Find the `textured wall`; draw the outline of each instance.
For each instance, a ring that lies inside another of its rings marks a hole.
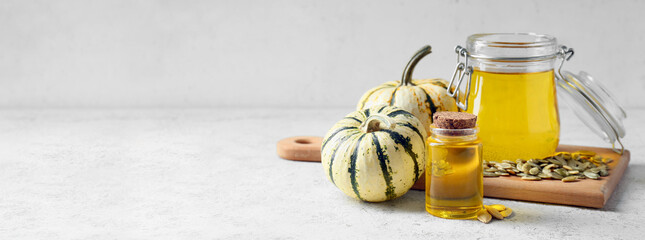
[[[478,32],[538,32],[557,36],[561,42],[576,49],[576,55],[565,67],[574,71],[585,70],[603,81],[617,96],[619,101],[630,107],[645,107],[645,101],[635,101],[645,89],[645,71],[641,70],[645,60],[642,44],[645,40],[644,1],[333,1],[0,1],[0,107],[179,107],[268,106],[353,106],[364,91],[384,81],[398,79],[407,60],[419,48],[427,42],[433,46],[435,52],[419,64],[415,77],[449,77],[455,65],[454,45],[463,44],[467,35]]]

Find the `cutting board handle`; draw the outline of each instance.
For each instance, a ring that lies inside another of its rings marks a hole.
[[[297,136],[295,137],[291,137],[280,140],[277,144],[277,154],[282,158],[290,160],[300,161],[321,162],[321,152],[322,138],[314,136]]]

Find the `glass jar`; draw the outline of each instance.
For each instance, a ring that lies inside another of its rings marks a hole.
[[[527,33],[497,33],[495,34],[477,34],[467,37],[467,48],[457,47],[458,65],[449,87],[449,94],[457,98],[459,107],[464,111],[477,115],[480,132],[479,137],[485,146],[483,159],[490,161],[542,158],[554,153],[559,142],[560,127],[554,76],[554,61],[560,56],[569,58],[573,51],[557,44],[556,38],[551,36]],[[466,81],[466,89],[460,86],[462,81]]]
[[[431,134],[427,143],[427,163],[425,172],[426,186],[426,211],[435,216],[452,219],[468,219],[475,218],[478,212],[483,206],[482,144],[477,136],[477,128],[455,129],[444,129],[431,126]]]

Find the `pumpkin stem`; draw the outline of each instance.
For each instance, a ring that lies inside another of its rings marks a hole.
[[[380,114],[375,114],[370,116],[361,124],[360,128],[363,132],[368,133],[378,131],[384,129],[393,129],[396,125],[389,116]]]
[[[406,66],[403,73],[401,81],[399,86],[402,86],[411,85],[412,75],[415,67],[418,62],[424,57],[432,52],[431,50],[431,46],[430,45],[426,45],[415,53]]]

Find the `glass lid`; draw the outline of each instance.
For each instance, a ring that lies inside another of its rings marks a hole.
[[[563,71],[560,77],[556,73],[558,92],[559,97],[565,101],[583,123],[598,135],[611,144],[614,151],[621,154],[623,153],[624,147],[620,139],[625,136],[625,129],[622,121],[626,118],[626,114],[623,108],[618,104],[607,90],[603,86],[600,82],[596,81],[586,72],[581,72],[577,75],[567,71]]]

